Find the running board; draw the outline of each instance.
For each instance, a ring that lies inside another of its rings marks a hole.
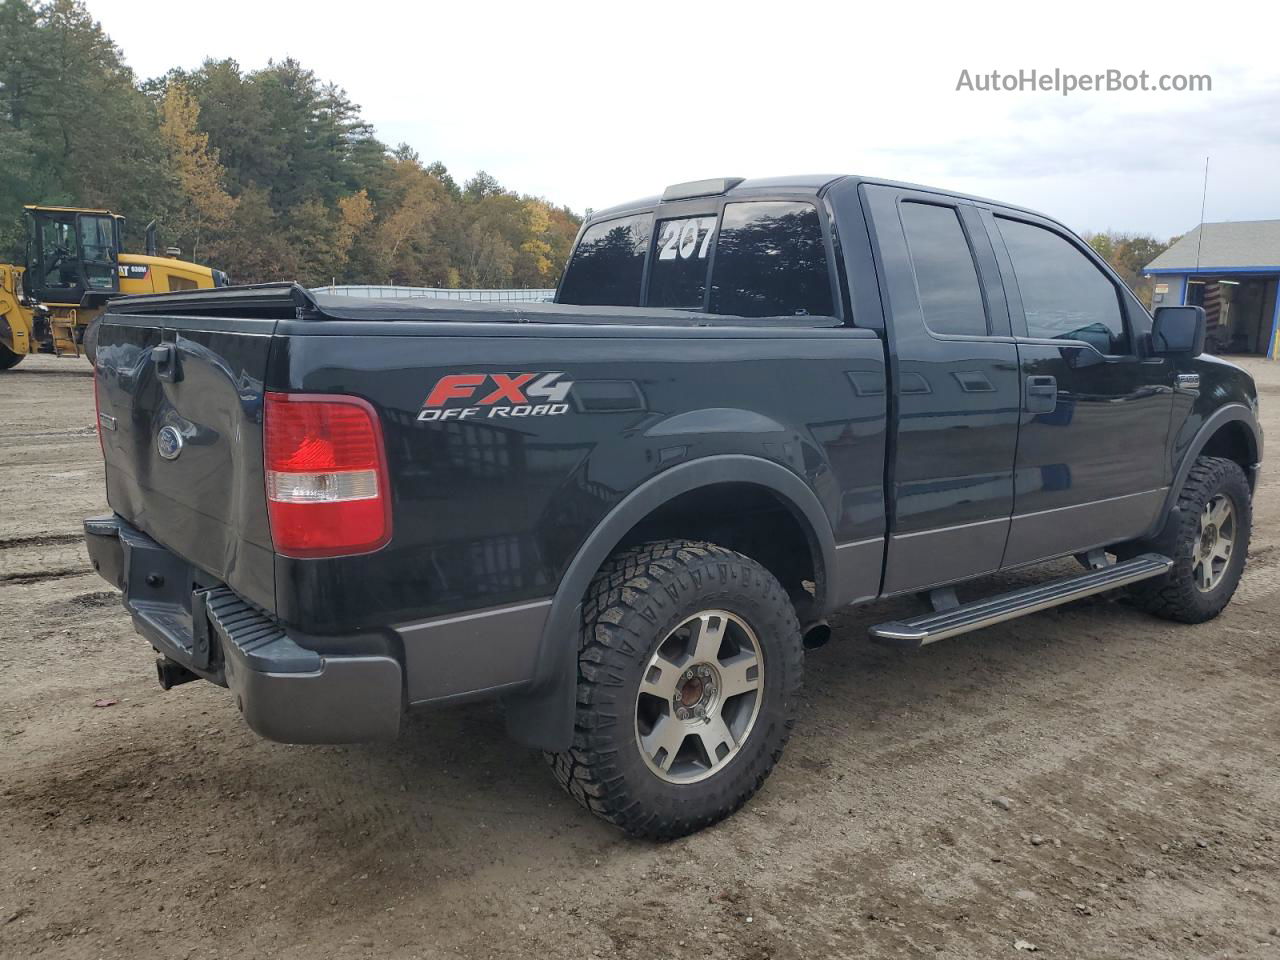
[[[1047,609],[1069,602],[1164,574],[1173,566],[1171,558],[1156,554],[1145,554],[1134,558],[1076,576],[1020,589],[1005,594],[907,620],[883,623],[869,629],[873,640],[900,646],[916,647]]]

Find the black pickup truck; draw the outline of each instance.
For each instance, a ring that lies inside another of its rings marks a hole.
[[[1086,244],[1053,219],[999,203],[889,181],[831,176],[699,181],[593,215],[581,230],[554,303],[481,304],[329,298],[286,283],[114,301],[90,336],[110,514],[84,523],[93,566],[120,589],[138,630],[157,651],[162,686],[202,678],[228,687],[250,727],[273,740],[314,743],[394,737],[408,708],[499,697],[514,738],[545,751],[558,779],[589,810],[637,835],[666,838],[696,830],[736,810],[768,775],[791,731],[805,648],[825,641],[832,610],[902,594],[920,594],[921,615],[872,627],[872,639],[912,647],[1116,588],[1156,615],[1195,624],[1217,615],[1232,597],[1248,556],[1252,493],[1263,447],[1253,380],[1234,365],[1202,354],[1206,323],[1199,307],[1164,307],[1152,316]],[[1080,573],[997,596],[983,596],[968,580],[1074,554]]]

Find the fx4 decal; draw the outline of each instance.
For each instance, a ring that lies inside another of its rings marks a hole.
[[[563,372],[488,374],[451,374],[441,377],[429,393],[417,418],[420,422],[475,419],[494,419],[560,415],[568,412],[570,405],[566,401],[574,382],[562,379]],[[468,401],[468,406],[447,406],[452,401]]]

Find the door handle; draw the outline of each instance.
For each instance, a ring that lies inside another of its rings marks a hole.
[[[1055,410],[1057,403],[1057,386],[1056,377],[1049,375],[1034,375],[1026,377],[1026,411],[1033,413],[1050,413]]]

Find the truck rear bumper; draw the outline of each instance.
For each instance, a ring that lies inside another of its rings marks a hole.
[[[367,637],[350,644],[363,652],[341,653],[342,642],[327,638],[323,654],[300,645],[278,622],[243,600],[224,585],[206,577],[183,560],[115,515],[85,520],[86,545],[95,571],[123,591],[123,602],[140,634],[162,655],[209,681],[229,687],[248,725],[263,737],[287,743],[340,743],[395,738],[405,704],[402,666],[396,657],[370,652]]]

